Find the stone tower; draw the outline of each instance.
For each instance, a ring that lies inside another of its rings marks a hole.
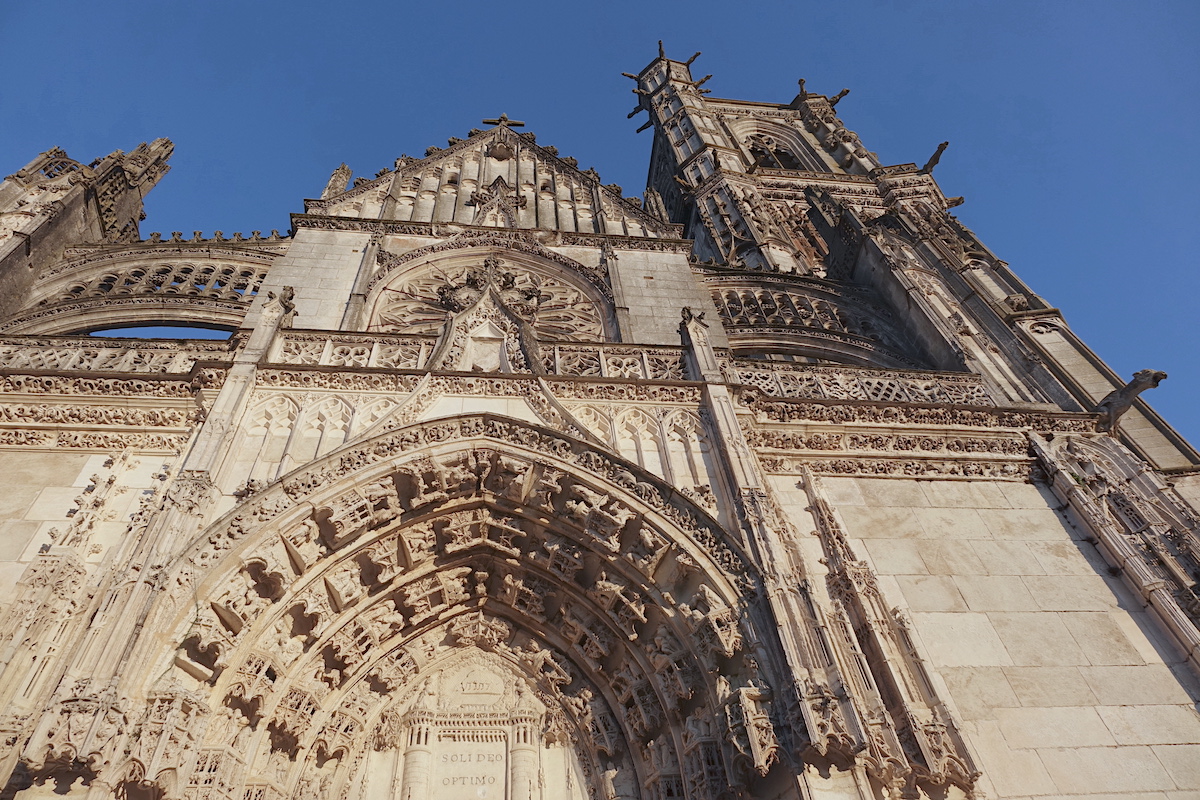
[[[0,461],[7,479],[0,536],[0,796],[143,800],[558,800],[770,798],[1194,797],[1200,792],[1198,454],[1137,396],[1166,377],[1148,369],[1123,382],[1072,334],[1062,319],[954,218],[929,164],[883,166],[835,116],[835,98],[804,91],[786,105],[710,98],[683,62],[660,56],[632,79],[655,136],[645,197],[632,199],[505,117],[362,179],[342,164],[286,235],[139,236],[142,196],[166,170],[166,139],[83,166],[52,150],[0,185]],[[228,341],[105,338],[90,331],[160,323],[230,329]]]

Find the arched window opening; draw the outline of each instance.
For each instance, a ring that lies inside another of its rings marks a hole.
[[[81,165],[73,160],[68,158],[59,158],[48,161],[40,170],[43,176],[47,178],[55,178],[63,175],[81,170]]]
[[[229,339],[235,329],[229,327],[215,326],[182,325],[175,323],[165,323],[161,325],[128,326],[81,331],[76,334],[107,338],[172,339],[184,340],[195,339],[218,340]]]
[[[749,136],[746,143],[756,166],[768,168],[796,170],[805,169],[805,167],[790,150],[769,136],[758,134]]]

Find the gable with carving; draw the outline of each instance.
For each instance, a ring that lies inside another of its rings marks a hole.
[[[449,148],[431,148],[425,159],[400,158],[393,169],[348,188],[343,173],[339,190],[336,175],[325,199],[306,201],[307,214],[418,222],[449,223],[486,227],[531,229],[655,238],[678,238],[678,227],[642,208],[640,199],[623,197],[620,186],[602,184],[595,170],[580,170],[573,158],[559,157],[555,148],[538,146],[532,134],[517,132],[503,125],[486,131],[475,131],[467,140],[452,140]]]

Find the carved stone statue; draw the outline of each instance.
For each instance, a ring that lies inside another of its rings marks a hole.
[[[1138,395],[1147,389],[1157,387],[1161,381],[1167,378],[1167,372],[1145,369],[1135,373],[1132,380],[1121,388],[1113,391],[1103,398],[1093,410],[1105,415],[1098,427],[1104,431],[1115,432],[1118,419],[1130,408]]]
[[[352,172],[350,168],[344,163],[337,167],[333,172],[326,186],[321,195],[321,199],[328,199],[345,192]]]

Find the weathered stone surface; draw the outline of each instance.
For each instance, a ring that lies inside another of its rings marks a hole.
[[[1194,800],[1200,792],[1198,455],[1116,377],[954,217],[928,166],[882,164],[836,116],[833,99],[804,90],[787,105],[712,99],[683,62],[661,55],[635,77],[638,103],[657,132],[650,186],[634,199],[502,115],[418,159],[404,156],[367,178],[340,164],[289,234],[139,235],[143,196],[166,171],[166,139],[84,165],[52,149],[0,183],[0,797],[141,800],[442,800],[503,797],[512,800],[1039,798]],[[95,338],[88,331],[152,320],[229,329],[228,341]]]

